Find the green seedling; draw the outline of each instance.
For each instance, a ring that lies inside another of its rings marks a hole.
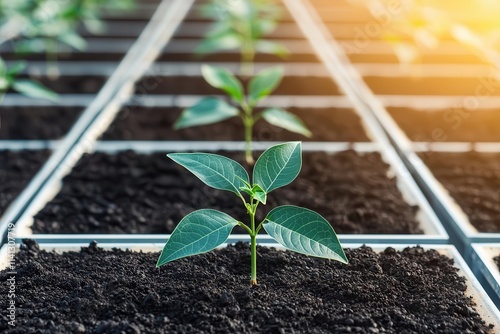
[[[18,75],[24,70],[26,66],[25,62],[16,62],[12,67],[7,67],[4,61],[0,57],[0,103],[8,90],[12,89],[17,92],[30,97],[41,98],[55,101],[58,99],[58,95],[41,84],[35,81],[27,79],[17,79]]]
[[[175,130],[195,126],[205,125],[219,122],[232,117],[239,116],[242,120],[245,128],[246,158],[248,164],[253,164],[252,149],[251,145],[252,141],[253,126],[261,118],[275,126],[310,137],[311,133],[300,118],[285,110],[278,108],[268,108],[261,112],[253,114],[258,102],[270,95],[281,82],[284,70],[280,67],[275,67],[264,70],[250,80],[247,89],[249,95],[246,96],[241,82],[229,71],[223,68],[206,65],[202,65],[202,76],[211,86],[223,90],[238,107],[231,105],[219,98],[209,97],[203,99],[193,106],[184,110],[174,125]]]
[[[265,40],[264,37],[272,33],[276,28],[278,21],[281,16],[281,8],[272,1],[268,0],[215,0],[207,6],[203,7],[203,14],[207,17],[216,21],[213,27],[207,34],[205,38],[197,48],[195,52],[199,54],[204,54],[216,52],[222,50],[240,50],[241,56],[241,67],[240,74],[247,76],[253,75],[253,61],[256,53],[259,52],[277,55],[283,57],[288,54],[287,48],[280,44],[269,40]]]
[[[58,53],[60,49],[68,46],[77,50],[81,51],[86,48],[86,42],[79,34],[77,30],[79,23],[79,17],[76,17],[72,11],[72,6],[73,0],[55,5],[50,1],[34,0],[28,1],[22,12],[24,16],[25,24],[23,29],[20,34],[20,38],[16,42],[15,49],[17,53],[24,54],[36,53],[41,51],[45,52],[47,63],[47,74],[50,78],[54,79],[59,76],[58,64]]]
[[[255,164],[251,183],[247,171],[236,161],[216,154],[196,153],[175,153],[166,155],[191,172],[207,185],[216,189],[230,191],[242,200],[250,221],[248,225],[220,211],[209,209],[203,209],[192,212],[181,220],[166,243],[157,262],[157,267],[178,259],[211,251],[225,242],[236,225],[244,228],[250,236],[251,264],[250,284],[257,285],[257,235],[262,228],[281,245],[290,250],[312,256],[331,259],[347,264],[348,261],[335,232],[330,224],[320,214],[305,208],[288,205],[276,207],[270,211],[263,221],[256,225],[255,216],[259,203],[265,204],[269,193],[292,182],[300,172],[302,162],[300,142],[290,142],[271,147],[262,154]]]

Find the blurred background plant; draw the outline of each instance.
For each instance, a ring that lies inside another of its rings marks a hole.
[[[99,34],[107,29],[102,17],[103,12],[130,10],[135,6],[134,0],[0,0],[0,45],[10,41],[21,59],[28,54],[45,52],[47,64],[47,76],[51,79],[56,79],[59,75],[58,64],[58,52],[62,50],[67,53],[74,49],[81,51],[88,45],[79,32],[82,27],[93,34]],[[28,63],[24,60],[6,63],[0,56],[0,104],[2,104],[5,94],[10,91],[19,93],[26,96],[58,101],[58,94],[43,85],[36,80],[28,78],[24,76]]]
[[[223,50],[240,50],[241,56],[241,66],[240,73],[245,76],[251,76],[253,73],[253,62],[257,52],[272,54],[283,57],[289,53],[286,47],[278,43],[264,38],[274,32],[282,15],[282,9],[275,0],[212,0],[212,2],[202,6],[201,13],[203,17],[211,19],[215,21],[211,30],[206,34],[205,38],[196,49],[196,54],[204,54],[211,53]]]

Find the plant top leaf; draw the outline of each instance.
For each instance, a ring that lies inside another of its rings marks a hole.
[[[283,128],[289,131],[301,134],[307,137],[311,137],[313,135],[310,131],[300,118],[293,114],[282,109],[276,108],[270,108],[265,110],[262,114],[262,118],[272,125]]]
[[[174,124],[174,129],[180,129],[195,126],[205,125],[219,122],[238,115],[239,113],[238,109],[228,104],[223,100],[213,97],[208,97],[203,99],[193,106],[184,110]]]
[[[30,80],[17,80],[12,83],[12,88],[16,91],[22,94],[30,97],[47,99],[53,101],[58,101],[58,94],[50,90],[41,84]]]
[[[224,91],[228,94],[236,101],[240,103],[244,100],[244,94],[242,85],[240,81],[228,70],[221,67],[217,67],[204,64],[202,67],[202,74],[205,80],[212,86],[216,88],[220,89]]]
[[[265,40],[260,40],[256,42],[255,46],[256,50],[262,53],[273,54],[283,58],[287,55],[289,54],[289,52],[288,48],[281,44],[277,43],[273,41]]]
[[[233,32],[227,32],[227,33],[212,37],[204,40],[199,44],[195,50],[195,53],[200,54],[212,53],[221,50],[225,50],[236,49],[241,47],[241,41],[238,35]]]
[[[192,212],[183,218],[173,232],[165,245],[157,262],[156,266],[158,267],[167,263],[178,259],[211,251],[226,241],[232,230],[239,222],[225,213],[209,209],[203,209]]]
[[[187,169],[191,172],[207,185],[217,189],[230,191],[240,196],[241,187],[245,187],[245,182],[249,184],[249,177],[247,172],[240,164],[233,160],[220,155],[204,153],[172,153],[167,155],[168,157]]]
[[[336,234],[330,224],[319,214],[311,210],[300,207],[287,205],[278,207],[270,211],[263,226],[267,233],[272,237],[280,244],[289,249],[296,252],[316,257],[332,259],[347,264],[348,261]]]
[[[301,152],[301,142],[289,142],[282,144],[276,145],[268,149],[260,156],[255,164],[253,172],[253,180],[254,184],[258,184],[266,193],[270,193],[273,190],[286,185],[292,182],[296,178],[300,171],[302,163]]]
[[[250,80],[249,87],[249,100],[251,105],[255,105],[258,101],[267,96],[278,86],[282,79],[284,71],[282,67],[271,67],[273,68],[266,69],[262,71],[256,76]]]

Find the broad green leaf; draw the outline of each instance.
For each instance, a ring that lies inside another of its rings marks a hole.
[[[226,69],[219,67],[212,66],[204,64],[202,67],[202,74],[204,78],[210,85],[214,87],[222,90],[229,94],[235,100],[239,102],[243,102],[243,88],[240,81],[229,71]]]
[[[250,80],[249,87],[249,97],[252,105],[261,99],[267,96],[278,86],[282,79],[283,75],[283,67],[271,67],[273,68],[266,69],[262,71],[256,76]]]
[[[256,21],[252,22],[252,28],[253,38],[258,39],[262,36],[270,34],[276,29],[277,23],[275,20],[267,19],[263,18]]]
[[[158,267],[172,261],[182,258],[207,252],[212,250],[226,241],[232,230],[239,222],[225,213],[209,209],[202,210],[194,211],[183,218],[173,232],[162,251],[156,265]]]
[[[234,30],[229,21],[221,21],[213,24],[210,30],[205,36],[205,38],[215,38],[221,36],[223,36],[227,34],[234,33]]]
[[[14,77],[21,73],[26,67],[26,62],[22,61],[19,61],[7,69],[7,75],[13,77]]]
[[[20,41],[21,42],[16,43],[15,48],[15,52],[18,53],[24,54],[31,53],[35,53],[39,51],[40,50],[45,50],[45,47],[43,39],[39,38],[32,38],[32,39]]]
[[[237,35],[231,32],[224,35],[218,36],[217,37],[204,39],[198,46],[195,50],[195,53],[200,54],[204,54],[211,53],[222,50],[239,49],[241,46],[241,41]]]
[[[60,41],[80,51],[86,50],[85,49],[87,45],[86,41],[80,36],[74,32],[69,31],[60,35],[58,38]]]
[[[312,134],[300,118],[293,114],[282,109],[275,108],[271,108],[265,110],[262,114],[263,119],[272,125],[280,127],[292,132],[298,133],[311,138]]]
[[[253,172],[253,182],[259,185],[267,194],[273,190],[286,185],[292,182],[296,178],[300,171],[302,162],[301,153],[301,142],[290,142],[282,144],[276,145],[268,149],[260,156],[255,164]]]
[[[57,101],[59,97],[58,94],[47,88],[41,84],[30,80],[17,80],[13,82],[12,87],[14,90],[22,94],[30,97],[46,99],[53,101]]]
[[[249,177],[245,169],[240,164],[233,160],[220,155],[204,153],[173,153],[166,155],[170,158],[187,169],[191,172],[207,185],[217,189],[230,191],[240,196],[240,189],[245,186],[245,182],[249,184]]]
[[[238,109],[228,104],[224,101],[220,99],[212,97],[208,97],[203,99],[193,106],[184,110],[174,125],[174,129],[178,129],[215,123],[238,115],[239,113]]]
[[[348,261],[336,234],[332,227],[327,220],[317,213],[311,210],[305,208],[294,206],[281,206],[274,209],[267,215],[266,220],[263,226],[267,233],[272,237],[280,244],[287,248],[296,252],[312,256],[331,259],[347,264]]]
[[[272,41],[264,40],[259,40],[255,45],[255,47],[258,52],[276,55],[280,57],[284,57],[289,54],[289,50],[283,45]]]

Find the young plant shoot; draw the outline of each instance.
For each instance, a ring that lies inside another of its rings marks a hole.
[[[284,70],[280,67],[273,67],[262,71],[250,80],[247,87],[248,95],[246,96],[241,82],[229,71],[223,68],[206,65],[202,65],[202,76],[211,86],[223,90],[238,107],[233,106],[221,99],[213,97],[204,98],[192,107],[185,109],[175,123],[173,128],[178,129],[215,123],[237,116],[241,118],[244,124],[246,149],[245,150],[247,163],[253,165],[252,146],[253,126],[258,120],[263,119],[272,125],[309,137],[312,135],[300,118],[285,110],[278,108],[268,108],[261,112],[254,114],[254,109],[261,100],[270,95],[281,82]]]
[[[281,16],[281,8],[273,0],[215,0],[203,8],[203,15],[216,21],[212,30],[210,30],[196,50],[197,54],[204,54],[218,51],[235,49],[240,50],[241,56],[241,64],[240,75],[249,76],[253,75],[253,63],[256,52],[272,54],[282,57],[288,54],[287,48],[280,44],[275,42],[263,39],[263,37],[272,33],[276,28],[277,22]]]
[[[331,225],[320,214],[305,208],[288,205],[276,207],[269,212],[265,219],[257,224],[255,220],[256,211],[260,203],[266,204],[267,195],[273,190],[287,185],[295,179],[300,171],[302,162],[300,142],[290,142],[271,147],[260,156],[255,165],[251,182],[245,168],[235,161],[220,155],[201,153],[175,153],[166,155],[191,172],[207,185],[217,189],[230,191],[240,198],[249,217],[249,224],[245,224],[222,212],[210,209],[203,209],[192,212],[181,220],[165,245],[156,264],[157,267],[178,259],[211,251],[225,242],[235,226],[243,227],[250,235],[251,263],[250,284],[257,285],[257,235],[262,228],[281,245],[290,250],[312,256],[331,259],[344,263],[349,263],[341,245]]]
[[[10,88],[19,93],[30,97],[41,98],[55,101],[58,99],[58,95],[38,82],[27,79],[17,79],[17,76],[23,71],[26,66],[25,62],[17,62],[9,68],[0,56],[0,105],[4,96]]]

